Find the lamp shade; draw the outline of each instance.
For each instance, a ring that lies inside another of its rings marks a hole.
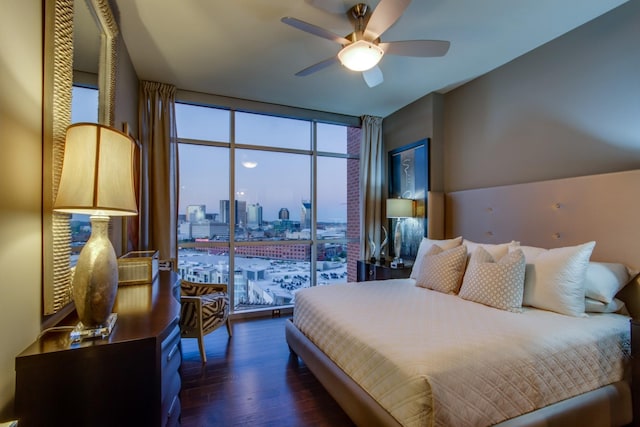
[[[137,215],[137,208],[134,187],[134,165],[135,141],[126,134],[103,125],[91,123],[79,123],[70,126],[67,130],[62,173],[53,209],[60,212],[95,215],[122,216]]]
[[[386,204],[386,208],[387,218],[404,218],[413,217],[414,213],[414,201],[411,199],[393,198],[395,199],[387,199]]]
[[[346,67],[354,71],[366,71],[376,66],[383,56],[384,52],[379,46],[364,40],[359,40],[346,46],[338,53],[338,57],[341,63]]]

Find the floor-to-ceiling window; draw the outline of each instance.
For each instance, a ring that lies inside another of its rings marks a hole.
[[[178,270],[185,279],[206,283],[229,283],[235,312],[285,306],[293,302],[297,290],[306,287],[355,280],[355,263],[359,248],[359,208],[358,159],[361,129],[338,124],[261,114],[182,103],[175,105],[179,147],[180,190],[178,232],[179,248]]]

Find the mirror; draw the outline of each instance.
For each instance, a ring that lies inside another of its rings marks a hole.
[[[74,60],[74,0],[49,0],[45,1],[45,42],[43,118],[43,258],[43,311],[46,316],[59,312],[66,307],[70,307],[71,297],[71,236],[69,215],[52,212],[52,208],[59,182],[62,165],[66,129],[70,123]],[[117,26],[107,0],[75,0],[77,2],[87,2],[86,14],[81,13],[86,19],[91,18],[92,22],[79,24],[78,31],[84,31],[92,26],[98,29],[100,40],[97,58],[86,59],[83,52],[76,52],[78,61],[97,64],[99,96],[99,123],[113,126],[113,117],[115,90]]]

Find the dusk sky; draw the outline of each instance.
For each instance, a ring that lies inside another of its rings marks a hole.
[[[291,220],[300,220],[301,201],[310,199],[310,183],[311,156],[306,155],[255,150],[237,149],[236,154],[236,180],[235,184],[236,200],[246,200],[247,204],[260,203],[263,207],[263,219],[267,221],[277,219],[279,210],[284,207],[289,209]],[[229,199],[229,150],[225,148],[180,144],[180,198],[179,213],[185,213],[187,204],[206,205],[207,213],[219,213],[219,201]],[[236,140],[240,143],[302,149],[310,149],[310,122],[288,119],[276,119],[252,114],[236,113]],[[346,179],[347,159],[318,157],[318,221],[346,222]],[[192,107],[179,104],[177,110],[178,136],[194,139],[210,138],[220,142],[229,142],[229,117],[226,111],[210,110],[205,117]],[[318,127],[318,146],[325,151],[346,152],[347,127],[323,124]]]

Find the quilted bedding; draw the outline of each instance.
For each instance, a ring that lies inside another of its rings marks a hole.
[[[623,379],[627,365],[630,345],[629,318],[618,314],[600,314],[578,318],[535,309],[525,309],[523,313],[511,313],[464,300],[456,296],[416,287],[413,278],[315,287],[299,291],[295,298],[294,325],[404,426],[488,426]]]

